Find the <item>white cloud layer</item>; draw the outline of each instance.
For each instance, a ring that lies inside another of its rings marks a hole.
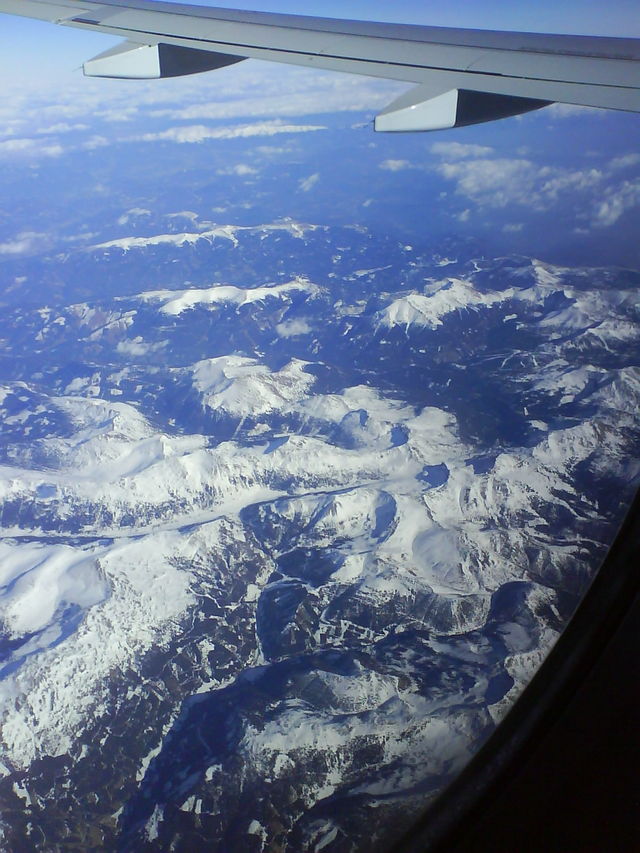
[[[289,338],[307,334],[312,331],[312,328],[305,319],[301,318],[286,320],[276,326],[276,331],[280,338]]]
[[[539,170],[535,164],[528,160],[498,158],[494,159],[474,159],[440,163],[434,169],[445,178],[455,182],[457,194],[464,196],[481,206],[501,208],[511,204],[527,204],[531,202]]]
[[[482,146],[464,146],[457,143],[436,143],[431,148],[432,153],[439,154],[443,159],[433,167],[434,171],[455,184],[455,193],[482,209],[503,209],[514,205],[538,212],[546,211],[569,199],[575,200],[578,218],[600,228],[612,226],[627,211],[640,205],[640,179],[621,181],[619,173],[640,163],[640,156],[634,152],[614,158],[597,168],[572,169],[561,166],[541,165],[526,157],[475,157],[475,150]],[[457,217],[463,221],[469,216],[467,209]]]
[[[69,124],[68,122],[59,122],[59,123],[43,128],[38,129],[36,133],[43,135],[50,135],[63,134],[73,132],[79,132],[89,130],[89,125],[82,123]]]
[[[4,157],[19,156],[25,154],[30,156],[45,157],[57,157],[64,153],[64,148],[57,143],[53,144],[48,143],[42,144],[42,140],[38,140],[27,138],[18,138],[16,139],[10,139],[0,142],[0,157]]]
[[[629,210],[640,205],[640,179],[633,181],[626,181],[619,187],[611,187],[606,190],[604,198],[597,204],[592,223],[597,227],[608,227],[614,225],[623,214]]]
[[[320,178],[320,173],[315,173],[304,179],[299,182],[299,189],[305,192],[309,192],[318,182]]]
[[[614,170],[620,170],[629,168],[634,166],[640,164],[640,153],[633,152],[614,158],[610,164],[610,168]]]
[[[379,164],[379,168],[387,171],[396,172],[413,168],[411,163],[405,159],[387,159]]]
[[[454,141],[437,142],[432,145],[430,150],[433,154],[455,160],[474,157],[486,157],[491,155],[494,149],[490,147],[473,144],[464,144]]]
[[[325,130],[326,126],[316,125],[303,125],[287,124],[281,121],[265,122],[232,126],[212,127],[201,125],[174,127],[164,131],[132,137],[132,141],[139,141],[152,142],[165,140],[182,144],[199,143],[209,139],[225,139],[246,138],[260,136],[271,136],[279,134],[307,132]]]
[[[243,177],[252,176],[258,174],[258,169],[243,163],[241,163],[236,165],[217,170],[217,174],[222,175],[229,175]]]
[[[29,253],[33,250],[46,239],[46,235],[38,232],[29,231],[20,233],[12,240],[0,243],[0,255],[21,255]]]

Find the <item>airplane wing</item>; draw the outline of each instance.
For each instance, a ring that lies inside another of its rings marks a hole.
[[[86,76],[144,78],[179,76],[222,67],[249,57],[416,83],[415,87],[388,106],[376,117],[375,130],[392,131],[435,130],[467,125],[521,113],[557,102],[640,112],[640,39],[535,34],[350,21],[291,15],[238,11],[155,0],[0,0],[0,11],[119,36],[125,41],[83,64]]]

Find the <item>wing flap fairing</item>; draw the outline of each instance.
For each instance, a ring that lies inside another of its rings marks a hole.
[[[406,92],[381,112],[375,119],[375,131],[391,132],[431,131],[466,126],[525,113],[549,105],[549,101],[532,98],[455,88],[443,91],[432,84],[426,84]]]
[[[126,41],[84,63],[83,70],[85,76],[93,77],[127,79],[154,79],[189,75],[220,68],[242,61],[244,57],[233,56],[176,45],[160,43],[147,45]]]

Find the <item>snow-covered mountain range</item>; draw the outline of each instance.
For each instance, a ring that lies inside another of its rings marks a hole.
[[[640,475],[638,273],[615,269],[561,268],[524,258],[474,259],[464,253],[443,259],[426,248],[381,244],[363,229],[320,228],[287,221],[261,227],[216,226],[204,232],[121,238],[42,261],[46,279],[66,281],[47,298],[27,281],[22,305],[7,308],[1,320],[0,459],[0,692],[2,833],[8,849],[78,850],[107,850],[334,851],[379,849],[440,790],[500,721],[564,626],[612,538]],[[84,278],[89,260],[95,275],[88,299]]]

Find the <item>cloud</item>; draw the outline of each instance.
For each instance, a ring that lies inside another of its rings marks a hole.
[[[136,125],[140,119],[166,119],[168,125],[181,123],[198,124],[213,120],[228,122],[354,111],[374,112],[409,88],[409,84],[266,62],[253,60],[208,74],[154,81],[103,81],[67,74],[62,78],[39,74],[37,81],[22,80],[3,94],[3,102],[0,106],[0,128],[6,128],[6,120],[21,119],[27,111],[29,126],[43,129],[55,124],[108,123],[115,129]],[[146,126],[143,131],[152,131],[156,126]]]
[[[543,179],[550,175],[542,184],[538,194],[548,202],[557,200],[560,195],[566,195],[567,191],[579,192],[594,188],[602,184],[604,177],[604,173],[598,169],[579,170],[569,171],[549,167],[540,170],[539,174]]]
[[[46,157],[57,157],[62,155],[65,149],[59,144],[53,144],[44,146],[39,149],[40,154]]]
[[[234,166],[224,168],[217,171],[217,175],[233,175],[241,177],[259,174],[257,169],[246,164],[241,163]]]
[[[456,143],[437,143],[431,148],[433,152],[460,158],[440,162],[433,167],[434,172],[455,183],[455,193],[473,202],[480,208],[504,209],[510,206],[519,206],[535,212],[547,211],[568,200],[576,210],[576,218],[599,228],[610,227],[627,211],[640,205],[640,180],[628,180],[621,183],[617,173],[640,164],[640,154],[634,152],[614,158],[597,168],[571,169],[559,166],[540,165],[527,158],[473,157],[473,150],[482,146],[463,146]],[[468,215],[466,210],[456,218],[465,221]],[[505,226],[505,230],[515,231],[517,226]]]
[[[76,131],[79,132],[88,130],[89,126],[81,123],[71,124],[64,122],[59,122],[59,123],[43,128],[38,129],[37,133],[41,135],[47,135],[62,134]]]
[[[186,210],[177,212],[165,214],[165,218],[170,219],[186,219],[195,224],[199,218],[199,215],[195,212]]]
[[[126,225],[132,218],[135,219],[142,217],[147,217],[152,215],[152,213],[149,209],[136,207],[128,210],[118,218],[117,223],[119,225]]]
[[[19,118],[9,118],[6,110],[0,110],[0,138],[14,137],[23,133],[25,122]]]
[[[312,331],[312,328],[305,319],[299,318],[286,321],[276,325],[276,331],[280,338],[289,338],[307,334]]]
[[[11,139],[0,142],[0,156],[8,156],[26,154],[33,156],[56,157],[64,153],[64,148],[58,144],[42,144],[42,140],[36,140],[29,138],[20,138],[18,139]]]
[[[490,147],[473,144],[464,144],[454,141],[449,142],[437,142],[431,145],[430,149],[433,154],[454,160],[473,157],[477,158],[486,157],[492,154],[494,150]]]
[[[554,166],[540,166],[527,158],[516,159],[504,158],[482,159],[439,163],[434,170],[456,184],[455,193],[473,201],[480,207],[500,209],[512,205],[519,205],[531,210],[544,211],[566,198],[584,195],[592,197],[594,193],[603,191],[609,176],[605,169],[570,169]],[[587,203],[591,202],[592,198],[588,198]]]
[[[167,346],[168,341],[161,341],[153,343],[146,342],[139,336],[133,339],[121,341],[116,345],[116,350],[119,354],[127,356],[145,356],[162,349]]]
[[[499,208],[512,204],[530,204],[539,170],[530,160],[497,158],[493,159],[462,160],[454,163],[446,162],[437,165],[434,170],[446,179],[456,182],[456,193],[472,200],[478,205]]]
[[[633,181],[625,181],[620,187],[612,187],[607,190],[603,199],[597,204],[591,224],[596,227],[607,227],[613,225],[628,210],[640,205],[640,179]]]
[[[319,173],[314,173],[305,179],[299,180],[299,189],[305,192],[309,192],[318,182],[320,178]]]
[[[46,239],[46,235],[42,233],[29,231],[20,233],[12,240],[0,243],[0,255],[20,255],[29,253],[34,249],[42,245],[42,241]]]
[[[131,121],[137,116],[138,112],[136,107],[130,105],[128,106],[121,106],[109,108],[94,112],[96,117],[110,123],[123,123]]]
[[[271,136],[279,134],[309,132],[313,131],[326,130],[326,126],[312,125],[300,125],[286,124],[281,121],[271,121],[267,122],[240,125],[217,127],[207,127],[203,125],[196,125],[171,128],[165,131],[144,134],[136,137],[132,137],[132,141],[157,141],[164,140],[179,143],[200,143],[208,139],[226,139],[245,138],[261,136]]]
[[[18,91],[7,92],[0,107],[0,141],[12,142],[11,147],[0,147],[0,157],[16,156],[21,152],[42,157],[57,156],[70,148],[62,140],[71,139],[76,150],[92,150],[111,144],[129,142],[143,134],[144,141],[163,140],[184,143],[204,141],[208,139],[258,136],[285,139],[287,134],[318,129],[319,121],[306,121],[293,117],[350,111],[374,112],[394,97],[407,85],[388,81],[346,76],[335,72],[320,72],[316,69],[299,69],[256,61],[206,75],[160,81],[98,81],[71,77],[62,87],[45,78],[31,88],[25,85]],[[236,120],[243,124],[223,131],[217,124],[232,125]],[[52,137],[38,150],[46,136]]]
[[[395,172],[413,168],[412,164],[408,160],[400,159],[387,159],[379,164],[379,168],[388,171]]]
[[[37,146],[33,139],[23,138],[18,139],[11,139],[0,143],[0,152],[13,153],[26,151],[30,151]]]
[[[612,170],[625,169],[640,164],[640,153],[633,152],[628,154],[617,157],[612,160],[609,165]]]
[[[85,101],[86,96],[79,99],[71,99],[63,103],[58,102],[40,106],[37,113],[40,118],[49,121],[59,122],[63,119],[85,118],[87,113],[87,105]]]
[[[256,152],[264,157],[276,157],[289,156],[292,152],[296,150],[297,146],[290,143],[281,146],[271,145],[262,145],[255,148]]]
[[[103,136],[99,135],[94,135],[80,145],[80,148],[84,150],[94,150],[99,148],[104,147],[109,145],[109,140]]]
[[[82,232],[61,237],[61,240],[66,243],[72,243],[85,242],[99,238],[99,232],[82,231]]]
[[[312,115],[341,112],[376,111],[402,91],[401,84],[386,81],[344,76],[338,73],[311,71],[307,69],[289,69],[264,64],[258,76],[251,72],[251,66],[245,66],[243,77],[239,68],[234,77],[227,75],[224,100],[219,100],[219,86],[214,90],[210,83],[186,106],[170,107],[153,111],[151,116],[176,121],[228,120],[237,118],[282,117]],[[258,83],[261,95],[255,96]],[[200,102],[192,103],[196,98],[201,98]]]

